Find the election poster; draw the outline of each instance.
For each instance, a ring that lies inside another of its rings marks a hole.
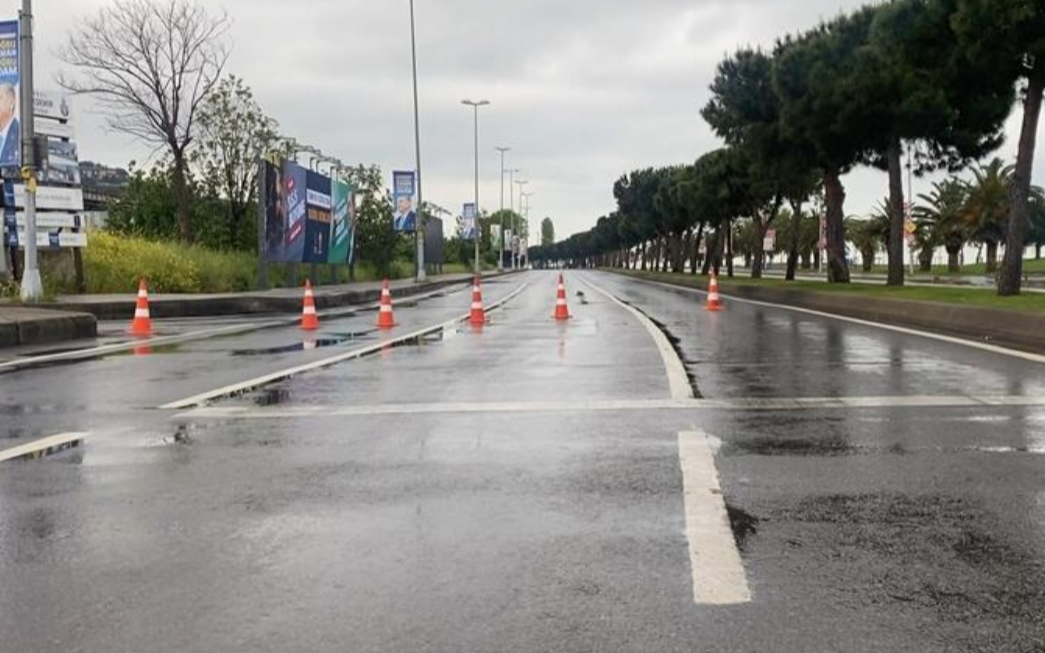
[[[17,168],[21,166],[21,140],[19,91],[20,87],[20,66],[19,25],[17,21],[2,21],[0,25],[0,168]]]
[[[476,205],[473,203],[466,203],[463,208],[462,217],[462,237],[466,240],[477,240],[479,237],[476,210]]]
[[[394,228],[395,232],[415,232],[417,227],[417,220],[416,203],[417,199],[416,176],[414,171],[393,171]]]

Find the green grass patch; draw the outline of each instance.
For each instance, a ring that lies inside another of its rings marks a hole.
[[[760,279],[720,277],[720,285],[725,292],[731,287],[744,286],[776,287],[818,293],[844,294],[985,307],[1025,312],[1045,313],[1045,294],[1027,293],[1014,297],[1000,297],[990,288],[942,287],[906,287],[896,288],[883,285],[859,284],[831,284],[815,281],[797,281],[789,282],[782,279]],[[706,290],[708,278],[692,275],[652,272],[613,270],[618,273],[639,278]]]

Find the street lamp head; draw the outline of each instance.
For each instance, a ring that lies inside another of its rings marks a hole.
[[[478,108],[478,107],[485,106],[490,104],[490,102],[486,100],[474,101],[467,99],[461,101],[462,104]]]
[[[511,147],[505,147],[497,146],[499,147],[495,147],[495,150],[499,152],[504,153],[511,151]]]

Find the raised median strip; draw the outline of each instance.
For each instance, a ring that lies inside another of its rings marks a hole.
[[[88,434],[80,432],[71,432],[51,436],[8,449],[0,451],[0,463],[17,460],[28,459],[36,459],[51,455],[73,448],[80,447]]]
[[[843,285],[833,288],[822,288],[800,283],[792,288],[782,283],[751,282],[743,279],[722,279],[722,292],[725,297],[800,309],[864,321],[869,323],[919,329],[981,343],[987,343],[1041,354],[1045,353],[1045,296],[1027,295],[1009,301],[982,290],[929,289],[919,288],[891,290],[884,287]],[[662,273],[639,273],[617,270],[610,270],[624,276],[701,292],[706,278]],[[916,295],[943,293],[940,300],[884,296],[890,293]],[[963,303],[968,298],[976,302],[996,302],[1012,305],[1012,309],[982,303]],[[944,299],[953,295],[954,301]]]
[[[87,313],[35,308],[11,305],[0,305],[0,348],[44,344],[92,338],[97,336],[97,320],[94,315]]]

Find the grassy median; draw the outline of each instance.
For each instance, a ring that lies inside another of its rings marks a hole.
[[[832,293],[973,306],[1045,314],[1045,294],[1035,293],[1025,293],[1016,297],[1000,297],[990,288],[948,287],[927,287],[923,286],[894,288],[883,285],[857,284],[832,284],[816,281],[796,281],[790,282],[780,279],[754,279],[738,277],[730,278],[722,276],[719,283],[725,293],[730,287],[743,286],[758,286],[793,289],[813,293]],[[708,281],[706,277],[681,274],[641,271],[611,270],[617,273],[644,279],[701,289],[706,289]]]

